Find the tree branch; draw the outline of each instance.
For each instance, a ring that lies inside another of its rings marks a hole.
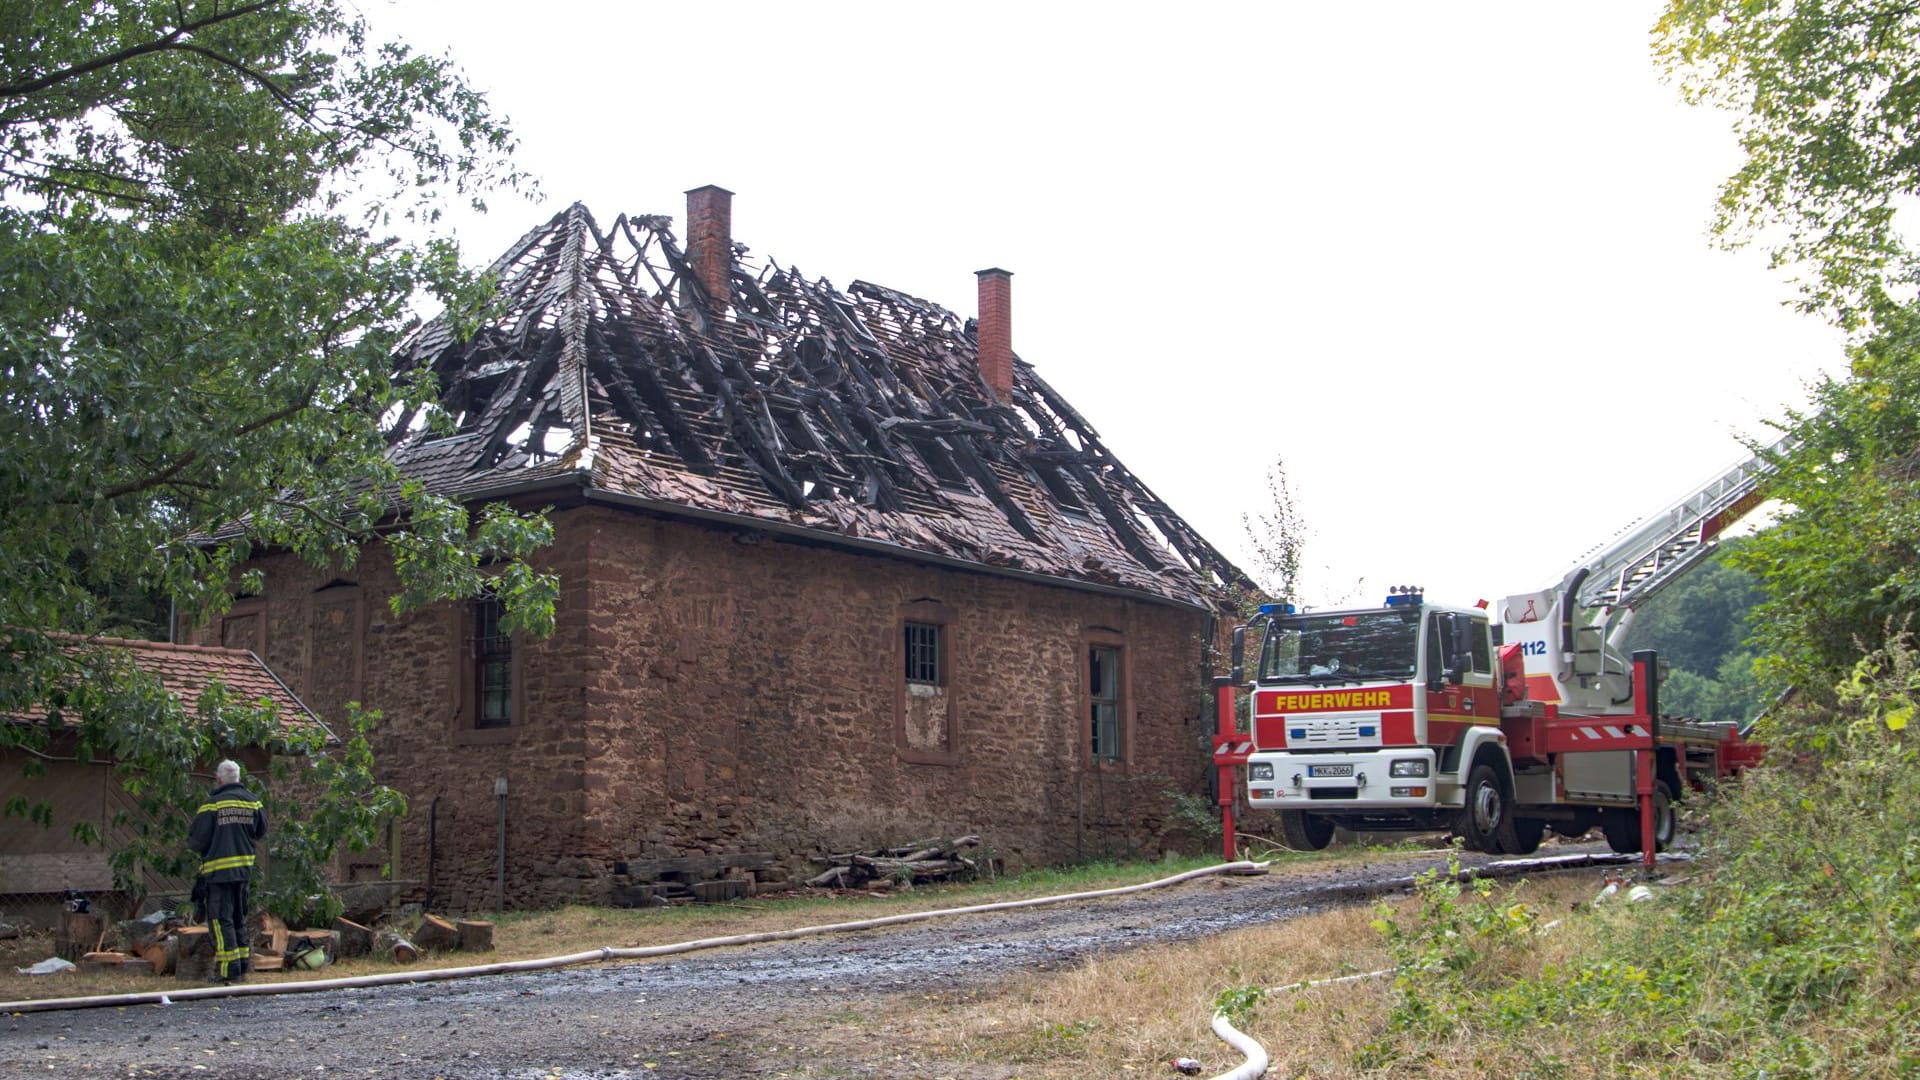
[[[42,91],[60,84],[141,56],[168,50],[186,48],[181,42],[182,38],[203,29],[252,14],[280,4],[285,0],[256,0],[256,2],[214,14],[192,23],[183,22],[165,35],[70,67],[57,70],[35,78],[0,86],[0,97],[19,97]]]
[[[190,450],[156,473],[106,489],[100,497],[109,500],[146,491],[167,483],[199,458],[198,449]],[[278,410],[236,427],[227,438],[236,440],[294,415],[312,406],[312,397],[317,391],[317,385],[309,384],[304,395],[298,400]]]

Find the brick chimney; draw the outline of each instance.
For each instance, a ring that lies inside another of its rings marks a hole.
[[[731,297],[732,244],[731,231],[731,192],[714,184],[687,191],[687,251],[695,273],[711,302],[716,313],[729,307]]]
[[[1011,271],[991,267],[977,272],[978,284],[977,358],[982,377],[1000,403],[1010,403],[1012,399],[1012,366],[1010,294]]]

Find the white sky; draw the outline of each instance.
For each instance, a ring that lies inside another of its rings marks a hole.
[[[494,0],[360,0],[376,27],[431,52],[450,51],[520,134],[520,163],[541,180],[542,203],[495,196],[492,215],[460,229],[468,261],[483,263],[575,199],[605,222],[621,212],[671,214],[683,233],[684,190],[712,182],[734,191],[734,235],[754,253],[844,286],[863,278],[975,315],[977,269],[1014,270],[1014,349],[1091,421],[1120,460],[1216,545],[1250,569],[1241,514],[1265,508],[1264,473],[1280,457],[1309,530],[1302,593],[1309,603],[1378,599],[1390,584],[1422,584],[1435,601],[1470,602],[1548,586],[1590,549],[1730,466],[1819,372],[1843,370],[1839,335],[1783,306],[1792,290],[1757,254],[1719,252],[1705,232],[1719,182],[1739,161],[1726,115],[1684,106],[1652,65],[1648,34],[1662,3],[1081,4],[1077,3],[505,3]]]

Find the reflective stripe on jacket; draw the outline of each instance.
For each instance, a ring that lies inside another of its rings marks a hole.
[[[248,880],[255,861],[255,841],[266,835],[266,818],[260,801],[240,784],[230,784],[215,790],[199,808],[190,830],[189,847],[202,857],[200,877],[216,883]]]

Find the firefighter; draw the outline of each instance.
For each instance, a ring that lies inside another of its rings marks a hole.
[[[245,935],[249,885],[255,860],[255,843],[266,834],[266,817],[259,799],[239,783],[241,767],[232,760],[222,760],[214,769],[218,785],[199,808],[190,830],[189,847],[202,858],[195,893],[204,892],[204,914],[215,943],[215,980],[226,984],[243,978],[249,966],[250,954]]]

